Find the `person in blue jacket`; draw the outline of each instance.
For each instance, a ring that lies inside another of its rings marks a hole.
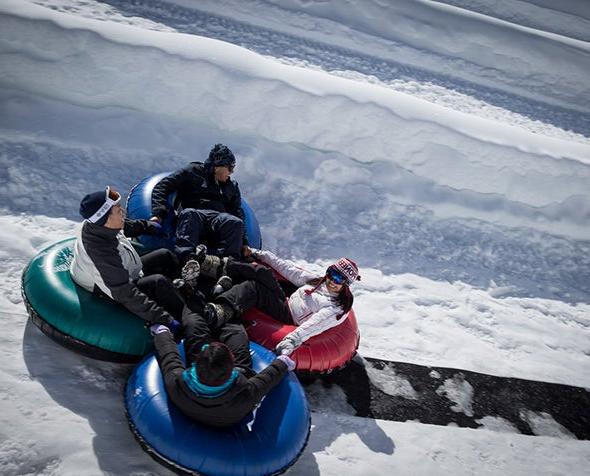
[[[232,256],[237,258],[242,255],[242,247],[247,244],[244,221],[244,212],[241,205],[241,196],[238,184],[230,178],[237,164],[233,152],[224,144],[215,144],[205,162],[192,162],[161,180],[154,188],[152,194],[152,220],[161,223],[165,220],[169,212],[167,199],[172,193],[177,192],[178,214],[176,228],[176,241],[175,250],[182,266],[193,257],[195,247],[204,240],[209,240],[209,253],[221,256]]]

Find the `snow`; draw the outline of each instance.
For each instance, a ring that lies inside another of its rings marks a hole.
[[[545,412],[533,412],[529,410],[524,410],[521,415],[521,419],[527,422],[535,435],[552,436],[567,439],[576,439],[575,435],[574,435],[561,425],[554,420],[551,415]]]
[[[319,271],[338,256],[349,256],[360,264],[362,279],[355,287],[355,307],[361,331],[360,355],[590,388],[590,95],[587,78],[590,72],[589,11],[584,2],[448,0],[347,1],[259,0],[176,1],[4,0],[0,5],[0,310],[4,325],[0,340],[0,474],[168,474],[142,451],[126,426],[121,393],[131,367],[93,361],[68,351],[49,340],[28,320],[20,293],[20,273],[30,259],[49,243],[74,235],[80,220],[77,211],[81,196],[109,184],[125,193],[143,177],[201,159],[216,141],[229,145],[239,158],[235,176],[261,224],[264,246]],[[524,410],[520,414],[538,436],[520,435],[512,424],[490,414],[477,430],[358,418],[340,389],[315,383],[306,389],[314,415],[310,445],[289,474],[582,474],[590,461],[590,443],[578,440],[547,413]],[[368,377],[387,394],[416,399],[412,385],[389,368],[377,373],[367,365]],[[439,392],[451,400],[455,411],[471,414],[471,388],[465,379],[440,380]]]
[[[368,377],[376,387],[385,393],[391,396],[400,396],[406,399],[414,400],[418,399],[417,393],[409,381],[395,372],[396,371],[388,366],[384,369],[379,371],[366,362],[364,362]]]
[[[500,417],[493,417],[487,416],[479,420],[475,420],[482,426],[480,428],[492,431],[511,433],[519,433],[512,423]]]
[[[445,397],[454,403],[450,408],[453,412],[461,412],[468,416],[473,416],[472,402],[473,394],[473,388],[465,378],[463,374],[460,373],[455,375],[452,379],[446,379],[441,386],[436,389],[437,394]]]

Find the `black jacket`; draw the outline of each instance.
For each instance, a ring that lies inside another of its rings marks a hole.
[[[216,427],[229,427],[239,422],[252,411],[264,396],[279,383],[287,371],[286,365],[281,361],[276,359],[261,372],[249,379],[240,373],[232,387],[225,393],[217,397],[212,398],[200,397],[190,390],[184,381],[182,373],[185,369],[175,342],[171,333],[163,332],[154,336],[154,342],[168,395],[172,402],[186,415],[197,422]]]
[[[229,178],[225,183],[216,183],[212,172],[208,172],[202,162],[191,162],[186,166],[174,172],[160,181],[154,188],[152,192],[152,207],[153,215],[163,219],[167,216],[167,201],[170,194],[177,192],[176,201],[181,208],[208,209],[232,214],[244,221],[244,214],[241,204],[241,197],[238,184]]]
[[[124,230],[112,229],[86,221],[84,221],[74,246],[74,256],[70,269],[71,276],[76,283],[91,292],[100,293],[123,305],[129,310],[148,322],[169,324],[173,317],[138,289],[134,282],[143,275],[141,259],[125,235],[132,237],[146,232],[148,228],[147,220],[126,220]]]

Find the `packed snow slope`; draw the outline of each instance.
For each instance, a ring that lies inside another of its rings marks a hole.
[[[4,474],[143,474],[164,472],[134,443],[123,416],[121,391],[130,368],[90,361],[53,344],[28,322],[20,294],[20,273],[30,258],[51,242],[74,234],[80,221],[77,211],[81,196],[110,184],[125,193],[142,178],[203,158],[216,141],[229,145],[239,158],[235,177],[261,224],[264,246],[320,271],[332,260],[346,254],[359,263],[363,280],[355,287],[355,306],[361,329],[360,355],[590,387],[590,122],[588,10],[586,2],[506,1],[459,0],[440,2],[422,0],[304,1],[290,0],[148,1],[4,0],[0,5],[0,310],[4,325],[1,336],[0,472]],[[307,390],[315,412],[311,443],[292,474],[558,474],[581,474],[590,462],[590,443],[573,441],[548,414],[527,416],[539,437],[516,435],[510,425],[490,415],[481,431],[359,419],[337,391],[314,386]]]
[[[590,149],[589,141],[541,135],[497,121],[438,106],[377,84],[336,77],[325,72],[284,65],[230,44],[194,36],[80,18],[18,2],[6,2],[3,16],[3,126],[39,136],[40,129],[54,141],[75,139],[99,148],[110,178],[125,190],[149,172],[171,169],[192,158],[202,158],[214,140],[230,141],[244,158],[238,179],[255,209],[266,209],[260,213],[261,225],[281,224],[265,234],[267,246],[311,259],[346,254],[386,272],[414,272],[437,279],[462,280],[483,287],[491,282],[518,287],[517,294],[587,301],[590,280],[588,251],[590,203],[589,173]],[[27,157],[10,166],[5,199],[19,213],[43,194],[30,197],[29,188],[12,184],[36,168],[37,187],[51,187],[63,173],[59,166],[40,171],[28,161],[47,154],[22,151]],[[78,196],[88,188],[80,185],[47,214],[75,218]],[[142,154],[142,161],[135,157],[133,170],[120,166],[122,153],[109,151],[123,148],[127,154]],[[87,159],[75,174],[96,178],[87,168],[101,168],[86,149]],[[47,209],[45,200],[37,201],[43,210]],[[489,50],[496,45],[491,36]]]

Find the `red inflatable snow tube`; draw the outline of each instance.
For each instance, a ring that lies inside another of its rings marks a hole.
[[[328,373],[345,365],[355,356],[360,339],[360,335],[354,311],[351,309],[342,323],[306,341],[290,356],[297,364],[296,370],[305,372]],[[286,325],[270,317],[257,309],[252,309],[243,314],[242,319],[250,339],[268,349],[274,349],[281,339],[297,327],[290,325]]]

